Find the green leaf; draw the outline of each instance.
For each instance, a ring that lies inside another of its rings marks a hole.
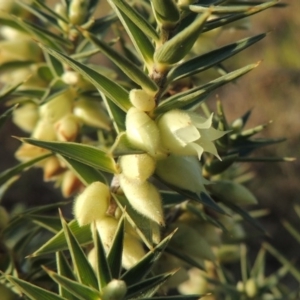
[[[238,157],[239,157],[238,154],[231,154],[233,155],[222,156],[222,160],[214,159],[211,161],[207,160],[203,166],[203,171],[209,174],[210,175],[216,175],[221,173],[228,169],[233,163],[237,161]]]
[[[67,142],[52,142],[44,141],[28,138],[22,138],[21,141],[40,147],[44,148],[66,157],[77,161],[87,165],[94,168],[102,170],[106,172],[113,173],[117,173],[117,167],[113,157],[109,154],[95,147],[83,144]]]
[[[48,53],[47,51],[43,50],[45,59],[51,71],[54,78],[61,78],[59,77],[63,74],[64,70],[62,63],[57,59],[53,56]]]
[[[61,223],[59,218],[57,217],[40,215],[32,214],[28,214],[30,215],[25,215],[25,219],[26,218],[30,220],[34,223],[46,229],[55,234],[61,230]]]
[[[50,239],[42,246],[32,254],[31,253],[30,257],[33,257],[46,254],[64,250],[68,249],[68,245],[63,230],[60,230],[57,234]],[[76,220],[71,220],[73,221],[69,222],[68,226],[79,243],[82,245],[90,244],[92,241],[92,237],[90,227],[89,225],[83,226],[79,226]]]
[[[4,113],[0,115],[0,130],[1,128],[5,123],[7,120],[8,119],[12,116],[14,110],[17,106],[16,104],[15,106],[10,108],[4,112]]]
[[[165,185],[175,191],[181,195],[185,197],[185,199],[189,199],[194,200],[203,204],[222,214],[224,214],[225,213],[221,207],[217,205],[217,204],[214,200],[210,198],[210,196],[204,193],[201,193],[201,195],[197,195],[196,193],[186,190],[181,189],[166,182],[157,176],[158,179]]]
[[[236,213],[241,216],[244,220],[248,222],[253,226],[263,233],[265,233],[265,231],[264,229],[257,220],[252,217],[248,212],[237,205],[232,203],[226,202],[225,205],[231,209]]]
[[[62,224],[63,229],[68,246],[68,250],[70,251],[71,256],[75,273],[80,283],[89,286],[94,287],[96,290],[98,287],[97,280],[94,272],[78,241],[67,224],[63,218],[61,218]]]
[[[68,169],[71,169],[85,186],[87,186],[92,183],[96,181],[99,181],[104,183],[107,184],[107,180],[103,174],[98,170],[93,167],[91,167],[78,161],[71,159],[67,157],[62,157],[62,158],[65,162],[67,165]]]
[[[288,268],[290,272],[299,283],[300,281],[300,272],[289,259],[285,258],[280,252],[276,250],[273,246],[268,243],[264,242],[263,245],[264,248],[271,254],[284,266]]]
[[[30,283],[15,277],[7,275],[5,275],[5,278],[11,283],[15,286],[30,299],[35,300],[67,300],[49,291],[34,285]]]
[[[113,145],[110,150],[112,154],[114,157],[118,157],[123,155],[134,154],[141,154],[145,152],[143,150],[137,149],[131,145],[127,138],[126,132],[121,132],[117,137]]]
[[[121,279],[125,281],[127,285],[129,285],[138,284],[140,280],[146,277],[150,272],[152,268],[156,261],[160,258],[161,254],[162,254],[173,236],[175,232],[176,231],[174,231],[162,240],[154,249],[149,252],[135,265],[130,269],[125,272],[121,277]]]
[[[75,277],[73,271],[66,258],[63,254],[62,252],[56,252],[56,259],[57,269],[58,275],[66,277],[70,279],[75,280]],[[63,288],[63,286],[59,284],[58,287],[60,296],[64,297],[69,300],[77,300],[77,298],[72,295],[67,289]]]
[[[157,0],[152,0],[151,3],[154,10],[154,14],[159,24],[160,22],[163,28],[165,28],[172,27],[170,28],[175,27],[176,23],[179,22],[180,18],[180,13],[177,4],[172,0],[163,0],[165,1]]]
[[[215,89],[224,85],[227,83],[232,81],[247,73],[259,65],[257,64],[252,64],[247,66],[229,73],[216,79],[211,81],[208,83],[189,90],[187,91],[176,94],[170,97],[159,105],[155,111],[157,115],[168,111],[172,109],[183,108],[187,108],[188,106],[192,106],[203,101],[211,91],[215,90]]]
[[[113,123],[113,125],[117,133],[119,133],[123,131],[126,131],[125,121],[126,119],[126,113],[120,108],[110,99],[104,95],[105,94],[100,91],[99,91],[104,104],[105,104],[106,108],[107,111]]]
[[[107,256],[107,260],[112,274],[112,278],[119,278],[122,268],[122,255],[123,249],[124,229],[124,217],[122,217],[119,222],[113,241],[108,254]]]
[[[252,7],[252,9],[246,12],[237,14],[233,14],[226,15],[223,17],[218,18],[207,22],[203,28],[203,32],[211,30],[215,28],[220,27],[235,21],[245,18],[249,16],[260,12],[273,6],[275,6],[278,2],[278,0],[274,0],[274,1],[263,2],[263,3]]]
[[[128,97],[128,92],[122,87],[115,82],[102,75],[94,70],[64,54],[57,51],[46,46],[40,44],[40,47],[56,58],[63,63],[67,64],[83,76],[108,97],[119,107],[126,112],[132,105],[131,104]]]
[[[125,215],[128,221],[136,230],[139,235],[143,241],[147,246],[147,247],[151,249],[153,244],[152,241],[152,236],[151,221],[140,214],[134,209],[132,207],[128,200],[125,196],[114,194],[112,194],[118,205]]]
[[[160,193],[162,196],[163,205],[164,207],[170,205],[172,206],[173,205],[179,204],[185,201],[186,201],[186,197],[185,197],[180,194],[173,191],[165,190],[160,190]]]
[[[186,56],[187,53],[189,52],[196,41],[207,19],[210,15],[210,10],[209,12],[204,13],[200,16],[189,26],[173,37],[156,50],[154,56],[155,61],[162,64],[168,64],[168,65],[176,63]]]
[[[147,66],[148,70],[151,70],[153,63],[154,47],[153,45],[148,38],[141,29],[116,6],[113,2],[113,0],[108,0],[108,1],[118,16],[131,40],[135,48],[139,53],[143,59],[144,62]]]
[[[98,300],[101,298],[101,294],[95,289],[90,287],[86,284],[79,283],[66,277],[60,275],[56,273],[45,268],[43,268],[46,272],[55,282],[61,286],[70,293],[79,299],[84,300],[88,299],[91,300]]]
[[[98,283],[98,287],[100,291],[112,280],[112,276],[108,261],[106,257],[105,249],[101,240],[101,236],[99,234],[95,225],[94,223],[92,226],[92,232],[95,250],[96,252],[96,274]]]
[[[286,220],[282,220],[282,223],[285,228],[294,238],[299,244],[300,242],[300,233],[291,223]]]
[[[0,94],[0,102],[3,101],[7,100],[7,97],[11,94],[20,86],[24,83],[25,83],[27,79],[25,80],[13,85],[6,85],[1,89]]]
[[[206,296],[204,295],[198,295],[194,294],[194,295],[183,295],[175,296],[162,296],[147,298],[143,298],[143,300],[199,300],[200,298]]]
[[[111,0],[119,9],[121,11],[135,24],[137,25],[137,27],[141,29],[144,33],[145,34],[154,41],[158,41],[159,40],[159,36],[158,34],[149,22],[126,2],[123,0]]]
[[[96,37],[90,33],[84,30],[83,34],[86,38],[96,45],[101,51],[103,53],[118,66],[125,75],[126,75],[143,89],[151,94],[155,93],[158,89],[157,85],[151,80],[147,74],[146,74],[138,67],[128,59],[120,54],[110,46]]]
[[[215,50],[186,61],[171,69],[167,76],[167,81],[170,82],[177,80],[196,74],[205,70],[217,64],[247,48],[255,43],[259,41],[267,35],[265,34],[260,34],[253,37],[240,40],[239,41],[225,46]]]
[[[126,300],[129,299],[143,299],[143,298],[148,296],[152,296],[156,291],[166,280],[172,276],[175,272],[171,272],[169,273],[168,273],[149,278],[134,285],[128,287],[127,293],[125,297]]]
[[[51,154],[47,154],[31,160],[27,162],[18,164],[18,165],[12,168],[8,169],[1,173],[0,174],[0,186],[15,176],[19,174],[23,171],[29,167],[42,160],[51,156]]]

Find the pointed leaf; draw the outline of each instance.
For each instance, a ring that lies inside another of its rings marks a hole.
[[[12,276],[6,275],[5,278],[15,286],[30,299],[35,300],[67,300],[49,291],[34,285],[30,283],[20,279]]]
[[[65,289],[70,293],[79,299],[84,300],[88,299],[91,300],[99,300],[101,296],[101,295],[97,290],[90,287],[86,284],[86,285],[83,284],[60,275],[52,271],[48,270],[45,268],[43,268],[46,272],[54,281]]]
[[[255,43],[259,41],[267,35],[265,34],[260,34],[253,37],[243,39],[215,50],[196,57],[187,61],[182,63],[170,70],[167,77],[167,81],[170,82],[177,80],[196,74],[205,70],[217,64],[247,48]]]
[[[97,289],[98,287],[97,280],[94,272],[92,268],[79,243],[73,234],[66,222],[61,218],[63,229],[68,246],[68,250],[70,251],[71,256],[75,273],[80,283],[85,284],[83,285],[91,286]]]
[[[108,254],[107,256],[107,260],[112,274],[112,278],[119,278],[122,267],[122,255],[123,249],[124,229],[124,217],[122,217],[119,222],[113,241]]]
[[[218,27],[223,26],[230,23],[244,18],[257,13],[276,5],[279,1],[278,0],[274,0],[272,1],[268,1],[258,5],[252,7],[252,9],[246,12],[237,14],[230,14],[207,22],[203,28],[203,32],[211,30]]]
[[[126,2],[123,0],[111,0],[119,9],[121,11],[135,24],[150,38],[154,41],[158,41],[159,37],[158,34],[149,22]]]
[[[290,272],[299,283],[300,281],[300,272],[289,259],[286,258],[270,244],[265,242],[264,244],[263,242],[263,247],[271,254],[284,266],[288,268]]]
[[[299,230],[296,229],[291,223],[286,220],[282,220],[282,223],[285,228],[295,239],[299,244],[300,242],[300,234]]]
[[[58,275],[63,276],[70,279],[75,280],[75,277],[72,269],[62,252],[56,252],[56,259],[57,269]],[[72,295],[69,291],[64,288],[63,287],[63,286],[59,284],[58,287],[60,296],[64,297],[69,300],[77,300],[77,298]]]
[[[8,96],[13,93],[16,89],[24,83],[25,83],[27,79],[26,80],[16,83],[18,84],[10,85],[6,85],[3,87],[2,88],[0,92],[0,102],[6,100],[7,96]]]
[[[86,31],[83,32],[84,37],[91,41],[94,44],[111,60],[120,68],[122,72],[126,75],[133,81],[140,86],[143,90],[147,91],[152,94],[156,92],[158,89],[157,85],[153,82],[147,74],[146,74],[138,67],[128,59],[120,54],[110,46],[96,37],[90,33]]]
[[[107,0],[115,11],[123,25],[132,42],[135,47],[135,48],[140,54],[148,68],[148,70],[150,70],[152,66],[154,50],[154,47],[148,38],[140,28],[129,18],[113,3],[113,0]]]
[[[85,186],[87,186],[92,183],[96,181],[99,181],[104,183],[107,184],[107,180],[103,174],[98,170],[93,167],[91,167],[78,161],[71,159],[65,156],[61,158],[66,162],[68,169],[71,169]]]
[[[127,132],[121,132],[117,137],[113,145],[110,150],[112,154],[114,157],[118,157],[123,155],[134,154],[141,154],[145,152],[132,146],[128,140],[126,133]]]
[[[0,186],[15,176],[18,175],[27,168],[42,160],[51,156],[51,154],[47,154],[31,160],[27,162],[19,164],[16,166],[12,168],[8,169],[1,173],[0,174]]]
[[[189,26],[173,37],[156,50],[154,56],[155,61],[162,64],[168,64],[168,65],[176,63],[182,59],[189,52],[196,41],[207,19],[210,15],[210,10],[200,16]]]
[[[156,291],[166,280],[172,276],[175,272],[172,272],[168,273],[149,278],[134,285],[128,287],[127,293],[125,297],[125,299],[143,299],[143,298],[148,296],[152,296]]]
[[[28,138],[23,138],[22,141],[36,146],[44,148],[66,157],[75,160],[92,167],[111,173],[117,173],[117,168],[116,163],[111,155],[95,147],[83,144],[67,142],[54,142],[44,141]]]
[[[57,234],[50,239],[42,246],[32,254],[31,253],[30,257],[34,257],[40,255],[51,253],[68,249],[68,245],[63,230],[60,230]],[[68,225],[70,229],[76,238],[78,242],[82,245],[84,245],[88,244],[92,242],[92,238],[91,233],[90,226],[88,225],[80,227],[77,222],[76,220],[72,220]]]
[[[104,104],[105,104],[106,108],[107,111],[113,123],[113,125],[117,133],[119,133],[123,131],[126,131],[125,122],[126,117],[126,113],[119,107],[110,99],[104,95],[105,94],[99,91]]]
[[[125,196],[118,195],[116,194],[112,194],[112,195],[119,206],[125,215],[129,223],[134,227],[141,238],[148,248],[152,249],[152,232],[150,223],[151,221],[140,214],[134,209],[133,209],[128,200]]]
[[[122,87],[115,82],[104,76],[94,70],[64,54],[59,52],[55,50],[40,44],[40,47],[45,50],[51,55],[52,55],[56,58],[63,63],[67,64],[83,76],[108,97],[118,106],[123,110],[126,111],[132,106],[129,100],[128,96],[128,92]]]
[[[248,212],[237,205],[236,205],[232,203],[226,202],[226,203],[224,202],[225,205],[231,209],[236,213],[241,216],[244,220],[248,222],[253,226],[263,233],[265,233],[265,232],[264,228],[260,225],[258,221],[251,216]]]
[[[147,253],[147,255],[140,261],[130,269],[124,273],[121,277],[121,279],[125,281],[127,285],[129,285],[138,284],[141,279],[146,277],[148,275],[152,268],[155,262],[159,259],[161,255],[164,251],[175,232],[176,231],[174,231],[162,240],[154,249]]]
[[[227,74],[209,82],[207,84],[191,89],[187,91],[176,94],[170,97],[159,105],[155,111],[156,114],[158,114],[169,111],[169,110],[179,108],[184,108],[188,106],[192,106],[204,100],[210,92],[221,86],[225,85],[225,84],[234,80],[247,73],[259,65],[257,64],[252,64],[247,66]]]
[[[17,106],[13,106],[15,107],[12,107],[7,110],[2,114],[0,116],[0,130],[1,128],[5,123],[12,115],[14,110]]]
[[[112,280],[112,276],[108,261],[106,257],[106,255],[104,247],[98,232],[94,223],[92,226],[92,232],[95,250],[96,250],[96,274],[98,283],[98,287],[100,291]]]
[[[30,214],[26,216],[25,217],[30,220],[34,223],[46,229],[55,234],[61,230],[61,223],[59,218],[58,217],[50,216],[38,215],[32,214]]]

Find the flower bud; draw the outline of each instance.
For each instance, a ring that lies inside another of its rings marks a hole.
[[[245,290],[246,294],[249,298],[253,298],[257,295],[258,289],[257,291],[257,286],[255,280],[253,278],[249,278],[246,282],[245,286]]]
[[[136,210],[141,214],[156,222],[161,225],[164,225],[163,212],[160,194],[155,186],[147,181],[143,183],[138,184],[130,180],[121,174],[120,177],[120,185],[123,191],[131,205]]]
[[[55,97],[41,106],[40,107],[40,116],[45,120],[46,120],[51,123],[55,123],[66,115],[72,113],[73,103],[73,98],[74,98],[73,94],[71,90],[66,90],[66,91],[59,95]]]
[[[62,17],[67,20],[68,20],[67,9],[66,5],[65,5],[61,3],[57,3],[55,6],[55,12]],[[68,32],[70,28],[68,24],[62,20],[61,19],[57,19],[57,22],[60,27],[66,32]]]
[[[70,22],[74,25],[80,25],[84,23],[87,18],[88,14],[89,4],[90,4],[90,0],[72,0],[69,6],[69,18]]]
[[[132,155],[125,155],[120,158],[120,166],[123,174],[129,179],[138,183],[141,183],[145,181],[153,174],[155,167],[155,161],[150,155],[146,154],[136,154]]]
[[[81,99],[75,102],[74,105],[74,112],[73,110],[74,115],[78,117],[83,123],[89,126],[100,128],[107,130],[110,130],[111,126],[111,122],[108,116],[104,111],[102,106],[100,102],[98,101],[89,100],[88,98],[81,98]]]
[[[155,173],[164,181],[176,187],[186,190],[191,191],[199,195],[202,192],[206,192],[204,185],[209,183],[202,175],[201,165],[196,157],[188,156],[178,156],[170,155],[168,158],[157,161],[157,164]]]
[[[140,149],[150,153],[151,155],[155,155],[159,147],[160,140],[158,127],[154,121],[144,112],[140,111],[136,108],[132,106],[127,113],[126,120],[126,131],[127,137],[131,144],[136,147]]]
[[[35,127],[39,117],[38,114],[38,110],[37,105],[34,104],[30,102],[26,103],[20,107],[16,108],[13,112],[13,122],[21,129],[26,132],[31,132],[35,129],[33,128]]]
[[[96,227],[101,239],[101,240],[106,252],[108,252],[110,248],[116,231],[118,226],[118,221],[114,218],[107,216],[105,216],[105,217],[96,221]]]
[[[148,94],[143,90],[139,89],[132,89],[129,94],[129,97],[130,101],[134,107],[141,111],[147,112],[152,111],[155,107],[156,104],[155,103],[154,97],[153,97]]]
[[[128,234],[124,234],[123,248],[122,265],[125,269],[129,269],[130,268],[140,261],[145,254],[146,254],[142,244],[137,238]]]
[[[79,130],[79,125],[78,118],[72,114],[68,114],[61,119],[57,122],[56,121],[55,126],[57,137],[58,141],[74,141],[76,138],[78,134]]]
[[[217,258],[220,263],[229,263],[238,261],[240,258],[240,246],[238,245],[229,245],[223,244],[219,249],[218,247],[217,252],[216,254]]]
[[[74,209],[74,214],[80,226],[92,223],[93,221],[100,220],[106,217],[106,212],[108,208],[110,199],[110,194],[109,187],[101,182],[94,182],[88,186],[75,200]]]
[[[127,291],[127,287],[125,282],[121,280],[119,280],[113,279],[112,281],[108,283],[106,287],[104,287],[102,291],[102,295],[101,299],[104,300],[120,300],[124,299],[124,297]]]
[[[78,178],[72,171],[68,170],[62,175],[61,188],[61,190],[64,197],[69,197],[79,190],[82,186],[83,186],[81,182]]]
[[[52,156],[47,159],[46,160],[43,166],[43,170],[44,174],[43,179],[44,177],[44,181],[48,181],[52,179],[56,176],[62,173],[65,169],[66,168],[63,168],[60,162],[56,156]]]
[[[208,284],[207,280],[206,279],[207,273],[203,271],[196,268],[191,268],[188,272],[189,278],[188,280],[180,284],[178,288],[181,294],[185,295],[196,294],[204,294],[208,292],[209,291]]]

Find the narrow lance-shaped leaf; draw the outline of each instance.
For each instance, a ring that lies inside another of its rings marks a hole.
[[[60,230],[57,234],[48,240],[48,241],[32,254],[28,257],[33,257],[50,253],[66,250],[68,249],[68,245],[63,230]],[[89,225],[82,226],[80,227],[77,222],[76,220],[72,220],[68,225],[74,235],[79,243],[82,245],[84,245],[88,244],[92,242],[92,237],[90,227]]]
[[[12,276],[6,275],[6,279],[15,286],[30,299],[35,300],[67,300],[49,291],[32,284],[28,282]]]
[[[28,138],[23,138],[22,141],[36,146],[44,148],[66,157],[75,160],[92,167],[111,173],[116,173],[117,171],[116,163],[111,155],[95,147],[87,145],[77,143],[65,142],[52,142],[44,141]]]
[[[159,89],[154,82],[150,79],[148,75],[144,73],[141,69],[125,57],[121,55],[115,50],[99,39],[97,37],[86,31],[83,31],[83,35],[93,43],[110,59],[133,81],[140,86],[146,91],[153,94]]]
[[[156,50],[154,57],[156,62],[160,64],[168,64],[168,65],[176,63],[182,59],[190,50],[196,41],[207,19],[210,15],[210,11],[207,12],[198,17],[192,24],[173,37]]]
[[[151,42],[141,29],[129,18],[114,4],[112,0],[107,0],[115,11],[123,25],[133,44],[135,48],[140,54],[148,69],[149,70],[151,70],[153,61],[154,47]]]
[[[94,272],[86,256],[81,248],[79,243],[73,234],[65,220],[61,217],[62,226],[71,256],[75,272],[77,277],[81,283],[86,285],[91,286],[97,289],[98,287],[97,280]]]
[[[220,77],[206,84],[181,93],[175,95],[162,102],[155,111],[155,114],[159,114],[177,108],[186,108],[198,104],[203,101],[208,94],[212,91],[221,86],[238,78],[247,73],[259,65],[260,64],[252,64],[242,68]]]
[[[137,283],[143,278],[144,278],[148,275],[152,268],[154,264],[160,257],[164,250],[167,246],[176,231],[174,231],[162,240],[152,251],[148,252],[146,256],[140,261],[130,269],[122,275],[121,279],[125,281],[127,285],[131,285]]]
[[[205,70],[215,65],[236,54],[250,46],[259,41],[267,35],[265,34],[260,34],[253,37],[240,40],[238,42],[230,44],[215,50],[199,56],[182,63],[170,70],[167,77],[168,82],[177,80],[196,74]]]
[[[55,50],[40,44],[40,47],[47,51],[47,52],[55,57],[60,61],[68,65],[85,77],[97,88],[101,91],[108,97],[118,106],[123,110],[126,111],[132,106],[129,100],[128,96],[128,92],[122,87],[115,82],[100,74],[94,70],[79,62],[71,58],[66,55]]]
[[[111,0],[119,9],[121,11],[135,24],[150,38],[154,41],[158,41],[159,37],[158,34],[149,22],[141,15],[126,2],[123,0]]]
[[[246,12],[232,15],[232,14],[227,15],[207,22],[203,28],[203,32],[205,32],[221,26],[223,26],[232,22],[245,18],[249,16],[260,12],[271,7],[276,5],[279,1],[277,0],[273,0],[275,1],[271,1],[265,2],[259,5],[253,6],[252,9]]]
[[[1,173],[0,174],[0,186],[15,176],[19,174],[27,168],[44,159],[51,156],[51,154],[47,154],[31,160],[27,162],[19,164],[16,166],[12,168],[6,170]]]
[[[66,258],[63,254],[62,252],[57,252],[56,255],[56,262],[58,275],[59,275],[75,280],[75,277],[73,271]],[[59,283],[58,287],[60,296],[64,297],[69,300],[76,300],[78,299],[74,296],[67,290],[61,285]]]
[[[88,286],[88,284],[83,284],[60,275],[56,273],[45,268],[43,268],[46,272],[57,284],[61,286],[74,296],[82,300],[87,300],[85,299],[94,300],[99,300],[101,296],[101,294],[95,289]]]
[[[14,110],[17,106],[16,104],[15,106],[10,108],[4,112],[4,113],[0,115],[0,130],[3,125],[4,125],[8,118],[10,118],[12,115]]]
[[[108,261],[106,257],[106,253],[102,242],[98,232],[94,223],[92,226],[92,232],[95,250],[96,252],[96,273],[98,284],[98,288],[100,291],[112,280],[112,276]]]
[[[100,171],[93,167],[91,167],[78,161],[71,159],[67,157],[62,157],[62,158],[66,163],[69,169],[71,169],[85,186],[87,186],[92,183],[96,181],[99,181],[104,183],[107,184],[107,181],[104,175]]]
[[[119,221],[118,227],[115,234],[113,241],[108,254],[107,256],[107,260],[112,274],[112,278],[119,278],[122,267],[122,257],[123,249],[124,229],[124,215]]]

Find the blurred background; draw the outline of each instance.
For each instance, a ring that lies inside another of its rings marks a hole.
[[[217,44],[222,45],[232,42],[240,38],[264,32],[269,32],[266,38],[228,61],[224,64],[229,71],[262,60],[260,66],[243,77],[236,82],[219,89],[211,96],[210,105],[214,107],[217,94],[222,102],[229,121],[233,121],[248,110],[252,108],[252,115],[248,126],[254,126],[273,120],[272,124],[262,133],[261,137],[284,137],[288,139],[283,143],[268,147],[255,155],[281,156],[298,157],[300,146],[300,42],[299,34],[300,28],[300,0],[289,0],[286,8],[273,8],[250,18],[252,24],[247,32],[226,30],[217,38]],[[270,214],[266,217],[262,218],[261,221],[269,234],[274,245],[288,257],[297,259],[299,255],[299,247],[281,225],[281,219],[287,219],[300,229],[300,222],[297,218],[293,208],[295,203],[300,204],[300,161],[296,161],[287,163],[253,163],[251,168],[255,174],[254,179],[248,185],[257,197],[261,208],[269,208]],[[3,201],[5,206],[11,209],[16,202],[31,205],[41,203],[50,203],[61,199],[60,191],[53,189],[52,183],[43,183],[42,178],[42,173],[40,169],[33,169],[24,173],[19,181],[15,182],[5,195]],[[21,143],[10,136],[25,136],[20,130],[9,121],[0,132],[0,172],[17,164],[13,153]],[[4,111],[4,107],[0,107],[0,111]]]

